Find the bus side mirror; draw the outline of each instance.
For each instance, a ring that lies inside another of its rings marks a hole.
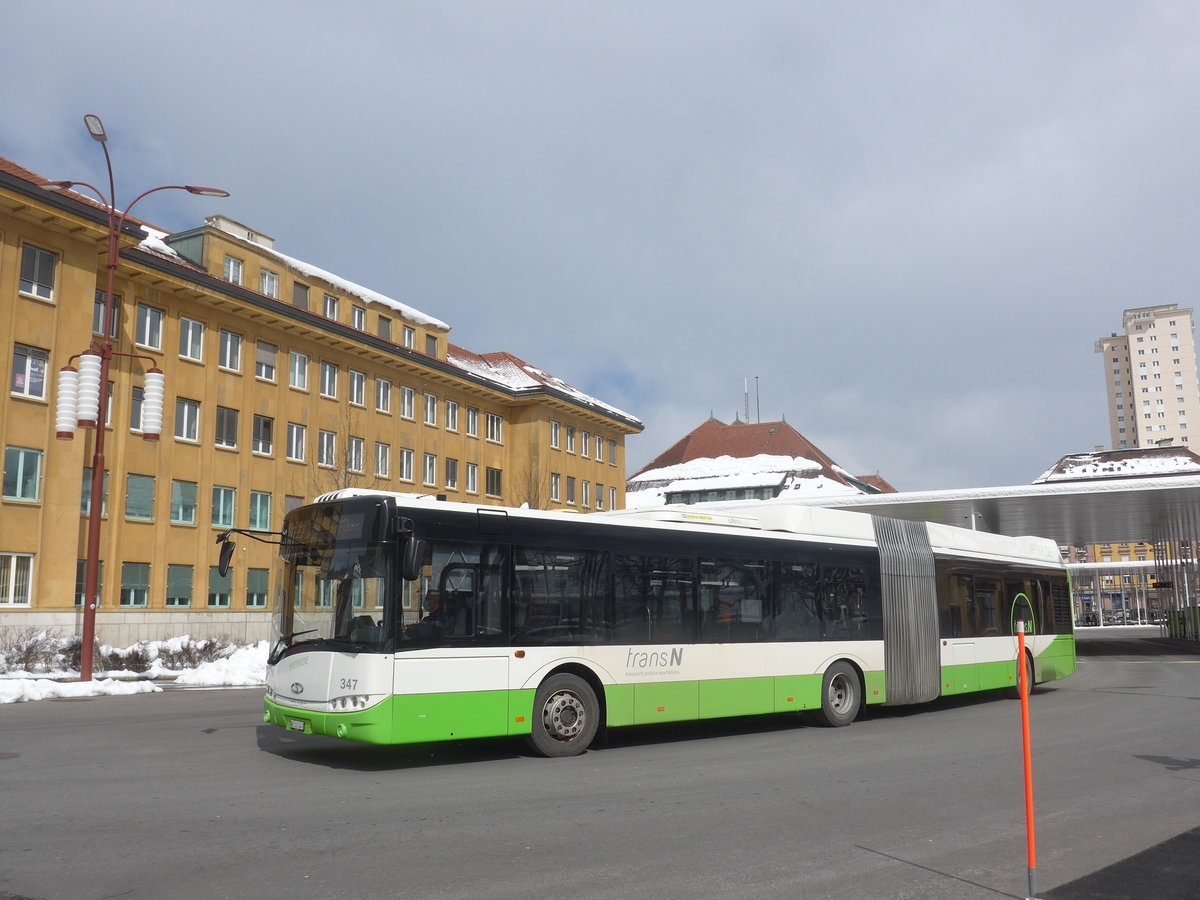
[[[427,545],[425,541],[414,538],[410,538],[405,545],[401,563],[401,574],[404,580],[415,581],[420,577],[427,553]]]
[[[236,546],[229,536],[229,532],[224,532],[217,537],[217,543],[221,544],[219,553],[218,570],[219,575],[223,578],[228,574],[230,563]]]

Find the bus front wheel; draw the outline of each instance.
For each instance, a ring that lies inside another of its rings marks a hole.
[[[566,757],[580,754],[590,745],[597,732],[599,721],[599,703],[589,683],[574,675],[563,673],[547,678],[537,690],[534,703],[532,727],[528,742],[535,751],[549,757]]]
[[[823,677],[820,710],[814,711],[817,722],[830,727],[839,727],[851,724],[857,716],[862,702],[861,688],[857,673],[853,667],[846,662],[838,661],[829,667]]]

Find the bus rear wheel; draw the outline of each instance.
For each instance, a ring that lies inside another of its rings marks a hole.
[[[852,666],[840,660],[829,667],[823,677],[820,710],[814,711],[814,717],[819,723],[829,727],[841,727],[851,724],[857,716],[861,707],[862,695],[858,674]]]
[[[537,690],[534,703],[532,729],[527,741],[532,749],[548,757],[567,757],[580,754],[591,744],[597,732],[599,721],[599,705],[595,693],[587,682],[574,675],[563,673],[547,678]]]
[[[1031,696],[1034,690],[1035,685],[1034,678],[1034,669],[1032,660],[1027,653],[1025,658],[1026,678],[1026,697]],[[1020,681],[1018,680],[1016,684],[1007,689],[1008,695],[1013,699],[1021,699]],[[1019,672],[1017,676],[1019,680]]]

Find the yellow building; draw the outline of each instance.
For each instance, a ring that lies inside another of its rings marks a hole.
[[[112,646],[185,633],[249,640],[266,637],[275,586],[270,583],[275,547],[241,537],[230,576],[218,577],[215,536],[227,527],[278,531],[284,512],[317,494],[343,486],[442,494],[452,500],[590,511],[624,506],[625,437],[642,429],[640,421],[505,353],[476,354],[450,343],[450,327],[430,315],[274,250],[274,240],[221,215],[198,228],[169,236],[126,226],[114,292],[119,309],[110,330],[119,355],[112,361],[105,469],[107,480],[97,638]],[[80,430],[72,441],[56,441],[55,398],[59,370],[101,335],[107,226],[103,209],[76,194],[45,191],[39,177],[0,157],[0,349],[10,388],[0,395],[0,433],[5,452],[0,517],[0,627],[49,627],[64,634],[79,633],[94,431]],[[152,365],[166,374],[162,440],[143,440],[141,413],[144,374]]]

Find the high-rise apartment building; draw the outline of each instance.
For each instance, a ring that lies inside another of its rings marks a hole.
[[[1192,310],[1179,308],[1175,303],[1124,310],[1122,334],[1114,333],[1095,342],[1095,352],[1103,354],[1110,420],[1111,446],[1114,450],[1190,444],[1189,438],[1200,425],[1200,392],[1198,388]]]
[[[104,321],[108,222],[103,208],[76,193],[42,190],[43,178],[0,158],[0,361],[9,385],[0,395],[0,445],[3,449],[3,492],[0,498],[0,626],[78,633],[84,590],[84,560],[93,476],[104,478],[96,637],[112,645],[183,634],[264,638],[280,586],[272,583],[276,546],[242,538],[228,575],[219,574],[215,536],[227,528],[278,532],[286,511],[322,492],[347,487],[442,495],[460,502],[590,511],[623,506],[625,491],[625,437],[641,430],[640,421],[505,352],[476,353],[450,342],[450,325],[408,305],[277,251],[273,239],[224,216],[209,217],[198,229],[153,236],[131,221],[121,232],[112,319]],[[105,472],[91,472],[94,430],[80,430],[71,441],[57,439],[55,396],[62,368],[107,332],[117,351],[109,375]],[[166,378],[162,439],[145,440],[146,373],[154,368]]]

